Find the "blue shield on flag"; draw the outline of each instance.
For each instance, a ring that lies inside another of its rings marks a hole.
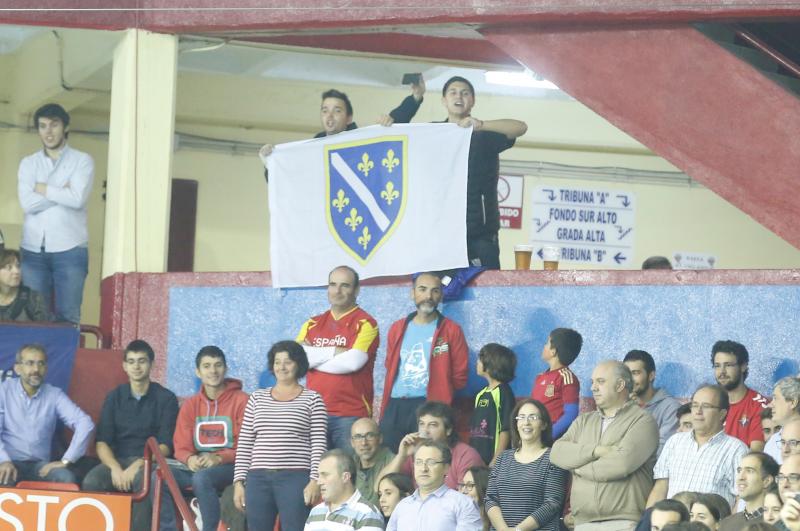
[[[326,211],[329,229],[338,243],[361,264],[365,264],[391,235],[401,219],[405,207],[407,191],[407,136],[388,136],[365,140],[326,146],[324,151],[327,197]]]

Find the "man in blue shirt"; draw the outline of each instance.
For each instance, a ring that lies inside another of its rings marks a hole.
[[[471,498],[446,486],[444,481],[449,469],[451,458],[450,448],[444,443],[427,440],[418,447],[414,456],[414,477],[418,487],[414,493],[400,501],[392,513],[386,529],[390,531],[413,529],[425,529],[429,531],[482,531],[483,525],[479,510]]]
[[[16,354],[15,371],[20,378],[11,378],[0,384],[0,485],[13,485],[24,480],[74,483],[76,479],[69,466],[84,455],[94,426],[89,416],[73,403],[61,389],[44,383],[47,367],[47,357],[43,345],[30,344],[22,347]],[[60,460],[51,461],[51,445],[58,419],[74,431],[70,445]]]

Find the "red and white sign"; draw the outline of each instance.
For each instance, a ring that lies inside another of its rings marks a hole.
[[[0,531],[64,531],[81,530],[104,531],[130,531],[131,497],[127,495],[117,495],[63,491],[1,488],[0,493]]]
[[[500,175],[498,182],[498,197],[500,216],[500,228],[520,229],[522,224],[523,203],[524,191],[524,176],[506,176]]]

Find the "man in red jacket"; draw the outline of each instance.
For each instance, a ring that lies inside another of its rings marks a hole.
[[[394,323],[389,330],[386,360],[386,379],[383,392],[381,426],[385,445],[396,453],[403,437],[409,433],[417,431],[417,408],[427,401],[439,401],[451,406],[454,392],[466,385],[468,373],[468,349],[462,329],[458,324],[442,315],[437,308],[442,299],[442,280],[436,273],[426,272],[420,274],[414,279],[411,296],[418,310]]]
[[[225,355],[221,349],[215,346],[204,346],[196,355],[196,373],[202,384],[199,392],[185,401],[179,411],[173,440],[175,460],[170,463],[170,468],[180,488],[192,486],[193,494],[197,498],[203,522],[203,531],[216,530],[220,519],[220,504],[218,495],[233,481],[236,446],[248,396],[242,389],[242,384],[239,380],[226,378],[227,365]],[[173,502],[167,488],[162,488],[160,530],[176,530]]]

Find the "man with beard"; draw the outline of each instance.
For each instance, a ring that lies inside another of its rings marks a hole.
[[[680,406],[680,402],[666,393],[663,389],[658,389],[653,386],[656,376],[656,369],[654,360],[648,352],[641,350],[631,350],[626,355],[623,361],[632,373],[634,385],[632,396],[640,405],[652,415],[659,427],[659,440],[658,455],[667,439],[676,432],[678,425],[678,419],[676,413]]]
[[[396,453],[402,438],[417,429],[416,409],[428,400],[443,402],[451,406],[454,392],[466,385],[468,366],[468,349],[462,329],[458,324],[442,315],[437,308],[442,299],[442,283],[439,274],[426,272],[418,275],[413,283],[411,296],[418,310],[395,322],[389,329],[386,362],[386,376],[382,403],[381,428],[386,446]]]
[[[713,345],[711,359],[717,383],[727,390],[730,406],[725,424],[725,433],[741,440],[754,451],[762,451],[764,447],[764,438],[761,422],[760,412],[768,406],[768,400],[757,392],[744,385],[748,372],[749,354],[744,345],[734,341],[718,341]]]
[[[69,467],[84,455],[94,426],[89,416],[73,403],[61,389],[43,382],[47,371],[47,356],[43,345],[29,344],[20,348],[16,355],[14,370],[19,377],[6,379],[0,386],[0,478],[0,485],[13,486],[20,481],[44,481],[66,483],[76,483],[76,476]],[[60,460],[51,461],[51,444],[59,420],[74,432],[69,446]]]

